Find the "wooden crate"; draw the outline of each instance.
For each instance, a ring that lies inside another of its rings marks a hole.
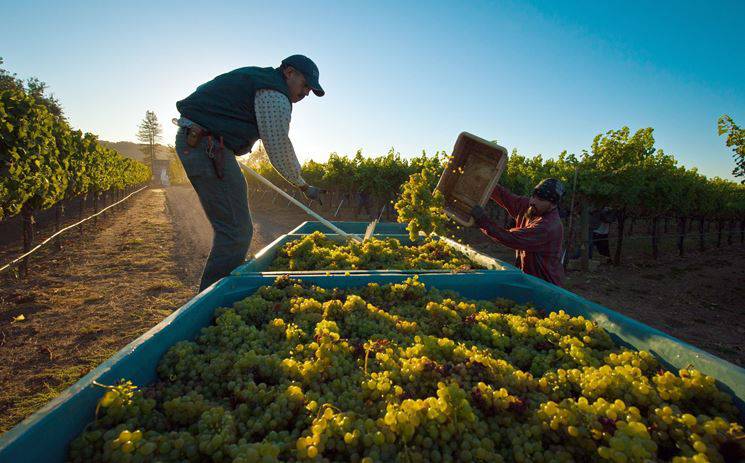
[[[470,213],[473,206],[477,205],[485,206],[506,165],[508,155],[507,150],[503,147],[466,132],[461,132],[455,144],[451,160],[445,168],[436,188],[445,196],[445,213],[457,222],[465,226],[472,226],[474,221]]]

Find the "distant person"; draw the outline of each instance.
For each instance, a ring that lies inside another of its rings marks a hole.
[[[606,207],[599,210],[593,211],[590,215],[590,221],[589,225],[591,230],[590,237],[591,242],[588,248],[588,252],[589,258],[592,258],[593,248],[596,248],[599,254],[610,260],[609,237],[610,225],[615,219],[613,211]]]
[[[166,187],[170,186],[170,183],[168,175],[165,169],[161,169],[160,179],[160,183],[161,185]]]
[[[371,205],[371,197],[367,189],[363,187],[358,190],[357,197],[357,210],[356,215],[360,215],[364,209],[368,217],[373,217],[370,209]]]
[[[279,68],[243,67],[220,75],[200,86],[190,95],[176,104],[181,116],[176,122],[179,127],[175,142],[176,150],[188,177],[212,226],[214,233],[212,248],[201,277],[200,291],[228,274],[243,262],[251,241],[253,229],[248,204],[246,182],[235,157],[247,153],[257,140],[261,139],[271,163],[288,182],[302,191],[308,199],[319,200],[323,190],[307,184],[301,176],[301,168],[288,135],[292,105],[300,101],[312,91],[319,97],[326,94],[319,83],[319,69],[313,61],[303,55],[293,55],[283,60]]]
[[[483,208],[477,205],[472,209],[471,214],[484,233],[496,241],[516,251],[516,265],[524,272],[543,279],[558,286],[563,285],[564,271],[560,260],[563,237],[563,228],[557,207],[564,193],[563,184],[558,180],[550,178],[541,181],[534,189],[530,197],[514,195],[503,186],[497,185],[491,195],[491,199],[504,208],[515,221],[515,227],[508,229],[501,227],[489,218]]]

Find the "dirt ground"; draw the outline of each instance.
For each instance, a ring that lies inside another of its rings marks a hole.
[[[589,274],[574,273],[570,275],[568,289],[583,296],[661,330],[741,366],[745,366],[745,248],[739,244],[682,258],[668,258],[658,263],[642,262],[615,267],[611,265],[601,265],[597,271]]]
[[[212,231],[191,186],[175,186],[145,191],[99,222],[96,227],[87,226],[82,239],[75,231],[63,240],[63,251],[55,252],[51,246],[32,259],[30,278],[21,280],[5,275],[0,280],[0,432],[4,432],[195,295],[203,264],[211,247]],[[682,258],[667,257],[657,263],[642,259],[631,260],[620,267],[602,264],[592,273],[569,272],[567,288],[589,299],[637,319],[739,365],[745,366],[745,247],[732,245]],[[254,253],[310,217],[285,201],[251,200],[254,234],[249,254]],[[475,230],[468,230],[463,237],[466,243],[482,251],[511,263],[513,252],[491,242]],[[367,220],[343,208],[335,220]],[[325,206],[324,215],[333,219],[334,207]],[[0,249],[0,256],[7,256],[7,249]],[[23,314],[26,320],[13,320]]]
[[[5,275],[0,283],[0,432],[7,430],[120,349],[156,324],[193,295],[193,290],[173,258],[176,242],[173,226],[166,212],[165,192],[160,188],[140,193],[95,226],[86,226],[83,238],[74,230],[63,241],[63,250],[55,253],[50,246],[32,257],[28,279],[16,279]],[[22,314],[26,320],[15,321]]]

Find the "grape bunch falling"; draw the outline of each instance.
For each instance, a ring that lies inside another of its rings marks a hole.
[[[213,325],[203,328],[196,340],[178,342],[160,359],[157,382],[140,389],[125,381],[103,389],[96,418],[70,446],[70,462],[300,462],[565,462],[582,461],[637,462],[729,462],[743,459],[743,429],[730,396],[718,389],[713,378],[691,369],[667,372],[650,353],[615,346],[607,332],[591,320],[559,311],[550,313],[506,300],[469,300],[453,292],[426,287],[415,277],[400,283],[345,289],[325,289],[280,276],[272,286],[261,287],[253,295],[215,312]]]
[[[408,223],[406,228],[410,235],[412,242],[419,237],[420,233],[429,236],[433,234],[444,236],[447,230],[448,217],[444,214],[444,196],[440,191],[435,189],[439,176],[435,168],[425,168],[420,172],[412,174],[402,186],[400,199],[394,205],[397,215],[397,220],[401,223]]]

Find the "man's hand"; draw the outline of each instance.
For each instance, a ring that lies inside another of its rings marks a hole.
[[[490,236],[494,236],[497,232],[500,227],[489,218],[484,208],[479,205],[475,205],[471,210],[470,214],[474,218],[476,226],[481,229],[487,232]]]
[[[322,203],[321,194],[326,193],[326,190],[306,184],[300,187],[300,188],[307,200],[315,200],[319,202],[319,204],[323,205]]]
[[[470,213],[477,223],[482,219],[486,217],[487,216],[486,212],[483,207],[479,205],[474,205]]]

